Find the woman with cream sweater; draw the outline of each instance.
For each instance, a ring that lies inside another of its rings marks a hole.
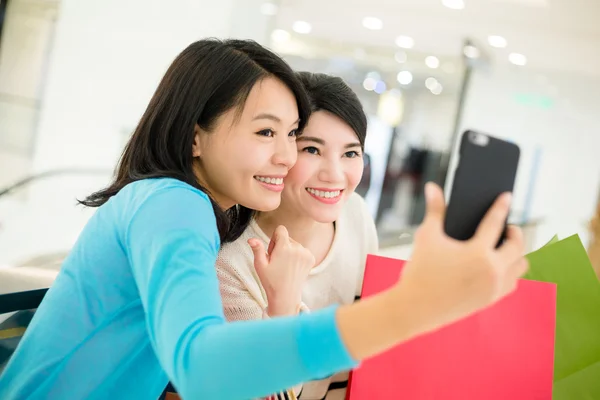
[[[340,78],[303,72],[298,74],[310,98],[313,112],[302,135],[297,138],[298,161],[285,178],[281,204],[275,211],[258,214],[239,239],[223,246],[218,257],[217,266],[225,315],[229,321],[260,319],[295,314],[323,308],[335,304],[350,304],[360,295],[366,256],[377,252],[378,244],[374,222],[363,199],[355,192],[363,173],[363,154],[367,125],[367,120],[360,102],[354,93]],[[304,269],[292,274],[287,271],[266,271],[262,257],[279,225],[286,227],[290,237],[312,252],[315,257],[315,266],[309,270]],[[344,398],[348,374],[339,374],[322,380],[310,382],[294,389],[295,394],[304,400]],[[254,251],[260,256],[255,259]]]

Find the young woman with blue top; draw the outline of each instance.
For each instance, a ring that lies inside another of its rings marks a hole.
[[[209,39],[193,43],[178,56],[164,76],[123,153],[113,184],[83,200],[83,204],[99,208],[81,233],[0,379],[0,399],[157,399],[170,379],[183,399],[245,399],[269,395],[297,384],[353,368],[364,359],[414,337],[441,327],[489,305],[514,289],[517,279],[526,269],[521,232],[513,227],[504,246],[494,249],[508,211],[509,195],[502,196],[487,215],[476,236],[468,242],[456,242],[443,234],[444,199],[439,186],[427,186],[427,215],[415,239],[413,257],[398,284],[386,292],[354,304],[322,309],[306,315],[227,323],[223,313],[215,264],[220,244],[237,239],[252,218],[251,210],[270,211],[280,204],[281,181],[297,158],[295,138],[309,118],[309,103],[294,73],[282,59],[252,41]],[[288,268],[315,264],[312,254],[290,238],[284,228],[275,229],[274,245],[265,268]],[[285,353],[286,364],[276,361]]]

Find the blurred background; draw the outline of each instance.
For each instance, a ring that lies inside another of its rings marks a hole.
[[[525,227],[528,250],[539,248],[556,233],[563,237],[578,233],[587,246],[593,246],[595,236],[588,226],[597,209],[600,165],[600,1],[589,0],[229,0],[0,0],[0,268],[19,274],[19,279],[1,278],[0,291],[42,287],[53,280],[64,253],[68,251],[92,211],[76,206],[76,200],[107,184],[122,149],[168,65],[179,52],[193,41],[207,36],[252,38],[281,54],[295,69],[324,72],[343,77],[358,94],[370,119],[366,150],[369,160],[359,192],[366,198],[377,225],[384,254],[408,258],[413,228],[422,221],[424,209],[422,190],[425,181],[434,180],[450,190],[459,136],[466,129],[473,129],[518,143],[522,153],[511,220]]]

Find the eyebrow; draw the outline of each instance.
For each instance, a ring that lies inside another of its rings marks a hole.
[[[257,115],[252,119],[253,121],[258,120],[266,119],[277,123],[281,123],[282,122],[280,118],[273,114],[267,113],[261,113]],[[292,125],[295,125],[299,123],[300,119],[296,120]]]
[[[302,135],[297,138],[297,142],[305,142],[303,141],[313,142],[321,145],[325,145],[326,143],[323,139],[315,137],[306,136]],[[353,142],[345,145],[344,148],[346,149],[358,147],[360,148],[362,147],[360,143],[358,142]]]

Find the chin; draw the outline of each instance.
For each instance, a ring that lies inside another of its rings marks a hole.
[[[339,217],[340,213],[340,209],[336,208],[335,210],[331,210],[328,212],[312,212],[311,215],[314,220],[320,223],[332,223],[336,221]]]
[[[261,198],[255,199],[252,201],[248,201],[244,202],[243,206],[260,212],[267,212],[272,211],[278,208],[281,203],[281,196],[265,196]],[[275,197],[271,199],[270,197]]]

